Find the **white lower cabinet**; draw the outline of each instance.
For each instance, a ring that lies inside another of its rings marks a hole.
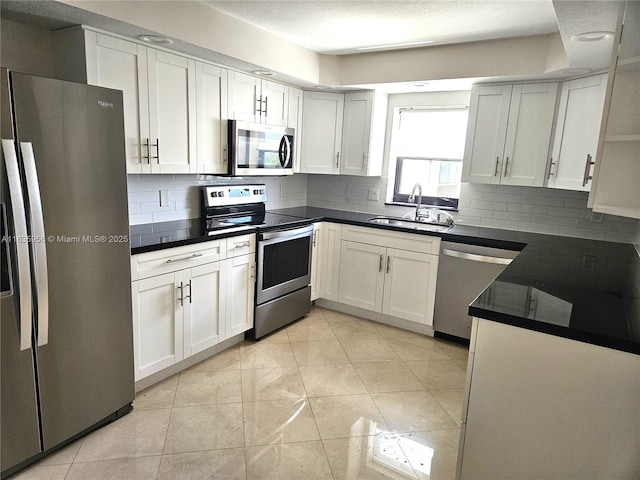
[[[136,255],[132,257],[133,277],[136,281],[132,281],[135,376],[136,381],[163,370],[179,362],[218,344],[253,327],[255,276],[255,235],[251,234],[187,246]]]
[[[176,277],[181,276],[179,288],[181,296],[179,302],[182,307],[184,331],[184,346],[183,350],[185,358],[215,345],[225,337],[224,326],[227,282],[225,272],[225,261],[203,265],[186,271],[177,272]]]
[[[360,227],[346,226],[342,233],[339,276],[338,302],[355,307],[426,325],[432,325],[437,275],[439,244],[438,238],[371,229]]]
[[[182,310],[179,304],[178,283],[174,272],[132,282],[132,294],[133,312],[135,380],[137,381],[172,365],[183,358],[182,325]]]
[[[227,281],[228,289],[227,293],[226,326],[226,337],[228,338],[253,328],[254,310],[255,272],[256,272],[255,261],[255,254],[243,255],[226,260],[227,266]]]
[[[436,255],[427,254],[347,241],[343,241],[341,250],[339,302],[415,322],[432,325],[438,260]]]

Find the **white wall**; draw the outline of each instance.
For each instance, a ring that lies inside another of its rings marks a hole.
[[[5,19],[1,19],[0,24],[0,65],[14,71],[42,76],[52,77],[54,72],[53,63],[53,51],[52,36],[49,30],[12,21]]]
[[[129,217],[131,225],[196,218],[200,218],[200,186],[217,184],[262,183],[266,184],[268,197],[267,208],[271,210],[306,205],[307,193],[307,175],[300,174],[284,177],[253,177],[235,178],[221,177],[209,175],[141,175],[128,175]],[[169,190],[169,205],[160,207],[160,190]]]

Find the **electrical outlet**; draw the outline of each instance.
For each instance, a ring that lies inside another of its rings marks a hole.
[[[160,207],[164,207],[169,206],[170,200],[170,195],[169,190],[160,190],[159,192],[160,198],[159,203],[160,201]]]
[[[592,223],[603,223],[604,215],[603,213],[597,212],[592,212],[594,211],[591,212],[590,221]]]
[[[280,186],[280,197],[284,197],[285,195],[285,187],[282,183]]]
[[[378,189],[368,189],[368,200],[374,201],[378,201],[379,199],[380,190]]]

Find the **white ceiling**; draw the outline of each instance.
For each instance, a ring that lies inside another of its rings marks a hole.
[[[383,0],[326,1],[322,0],[209,0],[202,2],[216,9],[316,52],[328,54],[346,54],[359,52],[359,48],[432,41],[432,45],[436,45],[552,33],[559,32],[552,0],[423,0],[405,1]]]

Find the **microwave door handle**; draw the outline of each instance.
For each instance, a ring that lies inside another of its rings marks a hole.
[[[279,151],[280,163],[283,168],[287,168],[290,166],[292,159],[292,153],[291,142],[288,135],[283,135],[280,144]]]
[[[286,164],[286,136],[282,136],[279,146],[278,150],[279,160],[282,167],[284,168]]]
[[[9,194],[12,210],[14,238],[22,241],[15,241],[15,248],[19,302],[19,342],[20,351],[30,350],[32,341],[32,334],[31,323],[32,309],[31,270],[29,256],[28,234],[21,179],[14,140],[2,139],[2,152],[5,162]]]

